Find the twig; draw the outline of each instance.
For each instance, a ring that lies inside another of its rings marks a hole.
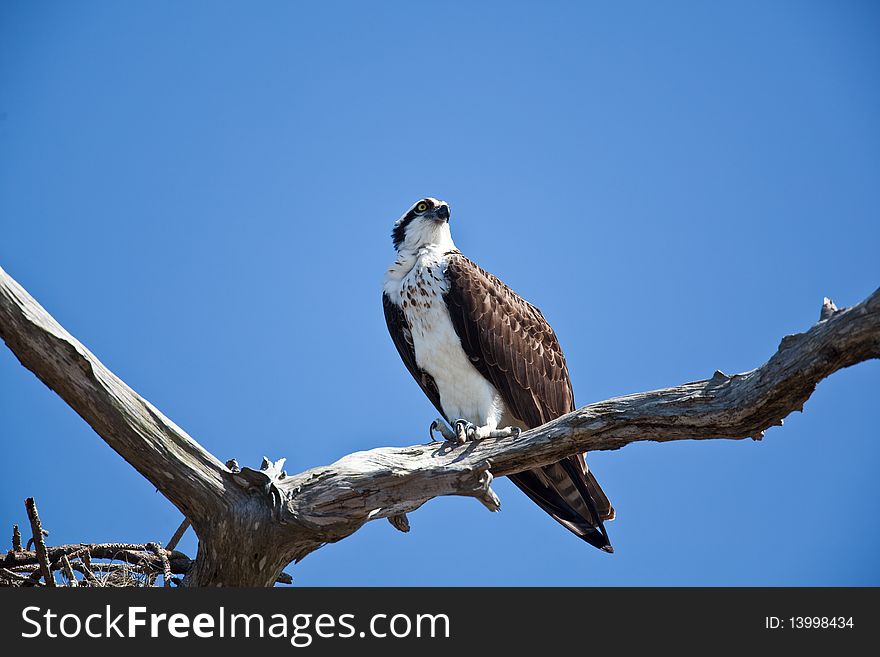
[[[158,543],[147,544],[160,559],[163,572],[163,586],[170,589],[171,583],[171,576],[172,576],[170,564],[166,551],[162,549]]]
[[[42,568],[38,565],[31,573],[28,579],[31,585],[38,585],[39,581],[42,576]]]
[[[61,557],[61,563],[62,571],[67,578],[69,583],[69,587],[77,587],[78,585],[77,580],[73,571],[71,564],[66,555]]]
[[[0,578],[6,579],[12,582],[18,582],[20,586],[30,586],[34,585],[39,586],[43,586],[38,582],[34,583],[29,578],[4,568],[0,568]]]
[[[91,568],[91,559],[89,551],[87,549],[84,554],[80,558],[81,571],[90,585],[98,585],[99,583]]]
[[[191,524],[190,520],[185,518],[166,545],[165,549],[170,551],[175,549],[184,534]]]
[[[26,572],[30,573],[40,570],[40,565],[37,563],[32,563],[28,564],[24,564],[9,566],[8,569],[15,572]]]
[[[34,543],[34,538],[32,537],[28,539],[25,549],[26,551],[30,551]],[[43,529],[41,533],[43,537],[45,537],[49,536],[49,532],[47,530]]]
[[[34,498],[26,498],[25,503],[26,509],[31,525],[35,547],[42,575],[48,587],[55,587],[56,583],[52,575],[46,546],[44,541],[42,525],[36,507]]]
[[[14,552],[18,552],[22,551],[21,534],[18,525],[14,523],[13,528],[12,548]]]

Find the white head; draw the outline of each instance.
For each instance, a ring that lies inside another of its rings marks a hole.
[[[400,253],[414,253],[424,247],[432,246],[447,251],[455,248],[451,235],[449,224],[450,213],[448,204],[444,201],[428,197],[416,202],[394,225],[392,236],[395,249]]]

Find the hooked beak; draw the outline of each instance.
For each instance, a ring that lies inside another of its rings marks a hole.
[[[438,221],[447,222],[449,221],[450,214],[448,204],[444,204],[439,206],[434,210],[432,212],[433,217]]]

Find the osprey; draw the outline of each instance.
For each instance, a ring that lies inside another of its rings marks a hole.
[[[394,225],[392,239],[398,256],[385,275],[383,290],[384,313],[391,337],[406,367],[441,415],[430,427],[431,436],[438,429],[448,440],[463,442],[467,440],[516,435],[575,410],[572,387],[564,356],[554,332],[537,308],[525,301],[496,277],[477,266],[456,248],[451,237],[449,204],[431,197],[416,202]],[[606,552],[614,552],[602,521],[614,519],[613,508],[581,455],[575,455],[550,465],[510,476],[511,480],[547,513],[583,540]]]

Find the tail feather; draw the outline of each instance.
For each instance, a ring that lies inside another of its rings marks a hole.
[[[512,475],[510,479],[547,513],[580,538],[592,545],[607,552],[614,552],[602,521],[614,518],[614,510],[595,478],[586,467],[583,456],[566,458],[559,462],[541,468]]]
[[[584,461],[583,465],[586,486],[595,505],[600,518],[604,521],[609,521],[615,519],[615,511],[608,498],[598,482]],[[582,455],[581,460],[583,461]]]

